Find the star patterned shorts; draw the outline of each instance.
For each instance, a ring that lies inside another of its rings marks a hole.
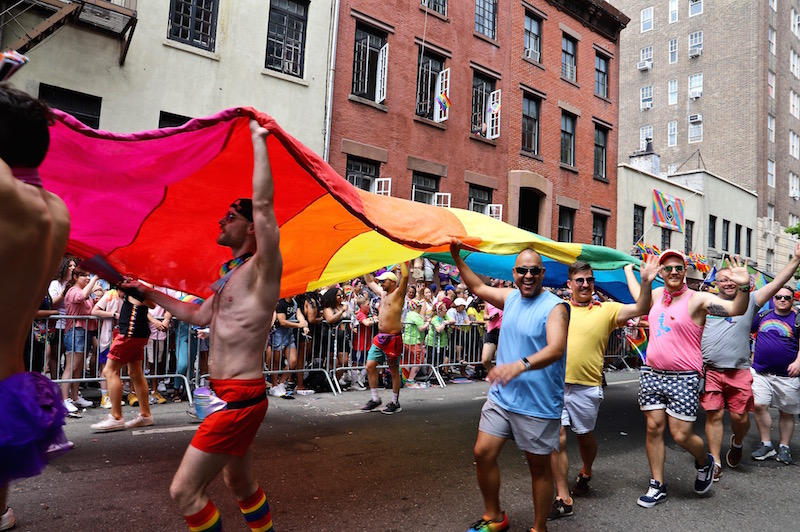
[[[700,377],[698,373],[691,371],[666,371],[656,370],[645,366],[640,369],[638,403],[642,411],[665,409],[668,415],[684,421],[695,421],[697,416]]]

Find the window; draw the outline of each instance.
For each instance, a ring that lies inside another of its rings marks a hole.
[[[684,235],[685,237],[684,242],[684,251],[687,255],[693,252],[693,232],[694,222],[690,220],[685,220]]]
[[[429,9],[438,13],[444,16],[447,16],[447,0],[421,0],[421,4]]]
[[[689,15],[690,17],[698,15],[703,13],[703,0],[689,0]]]
[[[775,215],[775,208],[773,204],[768,204],[767,207],[767,217],[768,221],[770,224],[770,229],[771,231],[771,226],[774,221]]]
[[[645,150],[647,146],[647,141],[652,141],[653,137],[653,125],[648,125],[640,128],[640,150]]]
[[[378,31],[368,26],[357,23],[355,34],[355,42],[352,89],[352,94],[380,103],[386,100],[386,86],[388,59],[388,46],[386,33]]]
[[[641,32],[643,33],[649,31],[653,29],[653,7],[651,6],[641,10]]]
[[[575,211],[571,209],[560,205],[559,210],[559,218],[558,241],[563,242],[573,242],[574,219]]]
[[[644,233],[644,227],[645,207],[638,205],[634,205],[633,220],[633,245],[635,245],[641,241],[643,237]]]
[[[562,78],[572,81],[576,81],[576,53],[577,45],[576,41],[566,35],[562,35]]]
[[[742,225],[736,223],[735,227],[734,242],[734,253],[740,256],[741,252],[741,243]]]
[[[746,230],[745,251],[745,255],[748,257],[752,256],[751,255],[752,232],[752,229],[748,228]]]
[[[184,116],[163,111],[161,111],[159,115],[159,123],[158,128],[162,128],[177,127],[181,126],[192,119],[192,118]]]
[[[536,17],[526,10],[525,18],[524,41],[525,53],[525,57],[541,63],[541,32],[542,20]]]
[[[689,33],[689,56],[693,57],[701,52],[703,48],[703,32],[701,31]]]
[[[767,182],[768,186],[775,188],[775,161],[768,159],[767,170]]]
[[[768,115],[767,120],[768,141],[774,143],[775,141],[775,117],[772,115]]]
[[[492,189],[471,184],[470,183],[468,192],[469,196],[469,202],[468,209],[475,212],[479,212],[484,214],[488,214],[488,207],[492,202]]]
[[[307,11],[308,1],[294,0],[271,0],[268,26],[266,68],[297,77],[303,78],[305,40],[307,21]]]
[[[678,0],[669,0],[669,22],[670,24],[678,21]]]
[[[673,64],[677,62],[678,54],[678,42],[677,38],[669,39],[669,64]]]
[[[791,11],[790,21],[791,25],[791,30],[794,35],[800,38],[800,18],[794,8],[792,8]]]
[[[50,106],[61,110],[70,114],[84,124],[94,129],[98,129],[102,100],[102,98],[87,94],[41,83],[39,85],[39,98]]]
[[[701,73],[689,75],[688,81],[689,97],[691,99],[696,99],[702,96],[703,88],[703,74]]]
[[[678,168],[678,165],[676,164],[669,164],[668,167],[668,175],[672,175],[676,173]]]
[[[434,175],[427,174],[419,172],[413,172],[412,177],[412,191],[411,200],[414,201],[434,205],[439,188],[439,177]]]
[[[640,109],[644,110],[652,108],[653,104],[653,86],[647,86],[645,87],[641,87],[640,92]]]
[[[218,0],[171,0],[168,39],[180,42],[209,51],[214,51],[215,45],[218,5]]]
[[[790,188],[789,187],[790,193],[790,197],[795,199],[800,198],[800,176],[799,176],[793,172],[790,172],[789,177],[790,178],[789,182]]]
[[[688,142],[691,143],[701,142],[703,139],[703,122],[699,121],[694,122],[690,121],[688,131]]]
[[[792,90],[790,90],[790,114],[796,118],[800,118],[800,94],[796,93]],[[774,116],[773,118],[773,123],[774,121]],[[774,127],[774,122],[773,124],[773,129]]]
[[[605,98],[609,98],[609,87],[608,83],[609,79],[609,59],[602,55],[598,54],[596,55],[595,76],[595,95]]]
[[[475,31],[492,39],[496,39],[497,7],[497,0],[476,0],[475,5]]]
[[[794,159],[800,159],[800,136],[793,131],[790,131],[790,144],[789,142],[790,154]]]
[[[471,132],[477,135],[484,136],[488,139],[494,139],[499,137],[500,113],[501,111],[500,90],[494,90],[495,80],[481,75],[474,72],[473,79],[471,123]]]
[[[723,219],[722,224],[722,251],[729,251],[729,232],[730,222]]]
[[[765,261],[766,271],[771,273],[773,271],[774,259],[774,250],[772,249],[767,249],[766,252],[766,259]]]
[[[606,171],[607,149],[607,142],[608,130],[599,126],[595,125],[594,156],[594,177],[603,180],[607,180]]]
[[[646,46],[648,47],[641,48],[640,51],[640,61],[648,61],[652,62],[653,56],[653,47],[651,46]]]
[[[606,241],[606,231],[607,217],[593,212],[593,223],[592,244],[602,246],[604,246]]]
[[[677,145],[677,121],[669,121],[668,124],[668,146],[673,147]]]
[[[716,227],[717,217],[712,215],[709,216],[708,235],[708,246],[711,248],[716,248]]]
[[[800,56],[792,48],[790,51],[790,70],[794,77],[800,79]],[[800,14],[798,17],[800,18]],[[773,84],[774,86],[774,79]]]
[[[572,166],[576,165],[574,157],[575,153],[575,133],[576,117],[562,110],[561,125],[561,151],[560,162]]]
[[[668,105],[676,105],[677,103],[678,79],[673,79],[668,81]]]
[[[522,149],[531,153],[538,154],[539,150],[539,120],[540,100],[532,97],[527,94],[523,94],[522,119]]]
[[[768,29],[768,33],[769,51],[774,55],[776,55],[776,31],[771,25]]]
[[[777,12],[777,0],[769,0],[769,4],[772,10],[776,12]]]
[[[775,74],[774,72],[770,70],[767,77],[768,83],[768,94],[771,98],[775,98]]]
[[[356,187],[366,191],[374,192],[375,183],[379,176],[380,162],[353,157],[348,155],[347,159],[346,178],[350,183]]]
[[[790,213],[789,216],[788,226],[786,227],[793,227],[797,226],[800,221],[800,217],[794,214]]]
[[[661,250],[671,249],[671,236],[672,232],[670,229],[662,227],[661,230]]]
[[[449,75],[450,69],[444,69],[444,58],[425,50],[419,55],[416,103],[416,115],[421,116],[439,122],[449,119]]]

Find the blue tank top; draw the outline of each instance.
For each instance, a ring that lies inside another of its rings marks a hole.
[[[498,365],[515,362],[539,351],[547,345],[546,336],[546,323],[548,317],[557,304],[567,304],[549,291],[543,291],[535,298],[522,298],[519,291],[515,290],[506,298],[498,345],[497,358]],[[546,419],[560,419],[563,410],[566,361],[566,350],[561,358],[546,368],[524,372],[504,385],[494,384],[488,393],[491,400],[506,410],[520,414]]]

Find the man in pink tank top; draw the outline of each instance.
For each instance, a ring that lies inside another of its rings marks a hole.
[[[659,262],[665,287],[653,290],[649,315],[650,333],[646,364],[640,372],[639,405],[645,416],[647,424],[646,448],[652,476],[647,493],[638,499],[638,505],[648,508],[665,501],[667,495],[664,474],[665,453],[664,432],[667,425],[675,442],[694,456],[697,473],[694,490],[701,495],[709,491],[713,482],[713,456],[707,452],[704,441],[693,432],[702,380],[703,366],[701,348],[701,338],[707,315],[724,317],[741,315],[746,311],[749,298],[749,275],[746,268],[747,260],[742,265],[738,258],[730,258],[730,277],[740,288],[734,300],[726,300],[707,292],[694,292],[685,284],[686,264],[683,253],[669,249],[660,254]],[[639,288],[628,276],[632,295],[638,298]]]

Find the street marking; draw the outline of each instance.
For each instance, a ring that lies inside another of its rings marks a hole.
[[[168,433],[188,431],[196,431],[199,425],[194,426],[178,427],[163,428],[159,428],[146,430],[135,430],[131,432],[133,436],[151,434]]]
[[[335,416],[345,416],[359,414],[365,413],[365,411],[359,410],[350,410],[352,411],[347,411],[331,413],[328,415]],[[378,411],[377,409],[373,411]]]
[[[607,385],[611,386],[612,385],[616,385],[633,383],[637,383],[640,381],[637,379],[632,379],[634,380],[629,380],[612,382],[608,382]]]

